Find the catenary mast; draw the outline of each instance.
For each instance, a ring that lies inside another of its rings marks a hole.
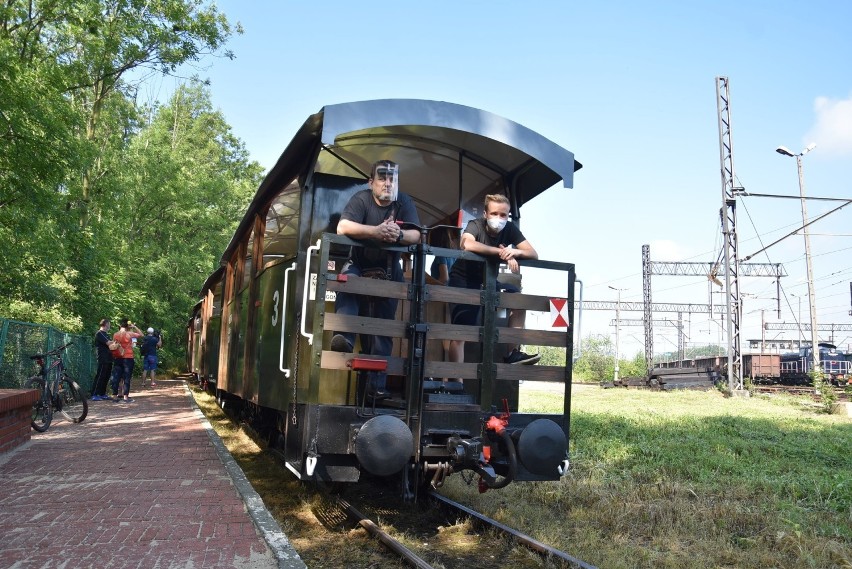
[[[728,344],[728,377],[729,389],[732,393],[743,389],[743,378],[740,329],[741,315],[738,270],[739,266],[738,251],[738,240],[736,226],[736,196],[744,190],[740,187],[735,187],[735,174],[731,133],[730,94],[728,78],[720,76],[715,78],[716,86],[720,151],[720,167],[723,203],[720,212],[722,223],[723,236]]]

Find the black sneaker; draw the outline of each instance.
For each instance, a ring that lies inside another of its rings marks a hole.
[[[372,400],[376,401],[390,398],[390,392],[383,389],[368,388],[367,397]]]
[[[537,363],[541,358],[541,354],[536,354],[530,355],[515,348],[511,353],[504,358],[504,363],[515,365],[531,365]]]
[[[341,334],[335,334],[332,339],[331,344],[331,350],[337,352],[352,353],[352,346],[348,340]]]

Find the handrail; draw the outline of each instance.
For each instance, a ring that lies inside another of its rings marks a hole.
[[[429,301],[478,304],[483,294],[482,290],[429,285],[424,285]],[[531,310],[548,310],[547,303],[550,296],[519,293],[508,295],[496,295],[495,306]],[[337,291],[344,289],[355,294],[375,294],[379,285],[385,290],[390,283],[372,281],[367,284],[361,283],[359,277],[339,283],[333,276],[328,282],[328,290]],[[564,332],[545,332],[526,328],[518,330],[498,326],[495,330],[502,341],[510,335],[513,343],[530,343],[542,340],[541,334],[560,335],[564,338]],[[370,244],[338,234],[324,234],[323,239],[329,243],[360,247],[375,246],[390,252],[410,251],[416,246]],[[466,251],[424,245],[427,254],[464,259],[485,263],[490,262],[491,258]],[[582,353],[581,321],[584,286],[582,280],[574,278],[574,283],[579,285],[579,308],[576,322],[572,322],[572,327],[576,328],[577,336],[573,346],[571,361],[575,363]],[[521,262],[524,267],[540,269],[573,272],[574,264],[556,261],[526,259]],[[374,334],[379,333],[371,319],[366,317],[356,317],[360,321],[356,329],[352,323],[343,324],[335,319],[335,327],[327,328],[345,332],[359,331],[365,334],[365,325]],[[443,328],[452,325],[430,323],[429,339],[443,339],[448,332]],[[548,336],[541,345],[564,345]],[[338,316],[332,313],[325,315],[325,323]],[[381,334],[397,338],[406,337],[400,333]],[[481,326],[477,328],[477,338],[466,341],[477,341],[481,335]],[[458,330],[452,330],[452,336],[458,339]],[[307,253],[310,261],[311,248]],[[387,297],[397,297],[394,293]],[[391,331],[383,328],[386,333]]]
[[[306,332],[306,319],[308,295],[308,290],[310,278],[310,265],[311,251],[319,251],[322,241],[323,240],[318,239],[315,245],[311,246],[310,245],[306,251],[305,270],[305,275],[302,302],[301,327],[301,334],[308,339],[309,345],[312,345],[314,334]]]
[[[291,370],[284,367],[284,357],[285,329],[284,320],[286,316],[287,296],[289,281],[289,273],[296,269],[296,263],[294,260],[289,268],[284,271],[285,275],[282,293],[282,307],[280,316],[281,328],[279,363],[279,370],[283,373],[285,378],[290,378]]]

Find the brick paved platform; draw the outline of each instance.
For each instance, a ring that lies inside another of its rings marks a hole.
[[[0,457],[0,568],[155,568],[159,569],[236,568],[253,569],[306,567],[195,404],[182,381],[160,381],[157,388],[132,393],[135,403],[89,402],[89,416],[78,426],[57,415],[47,433],[34,433],[30,442]]]

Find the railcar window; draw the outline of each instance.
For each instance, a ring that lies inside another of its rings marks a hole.
[[[215,286],[213,290],[214,294],[213,299],[213,304],[211,317],[221,316],[222,310],[222,288],[223,286],[221,282],[218,282]]]
[[[240,287],[239,290],[244,289],[250,282],[253,275],[253,263],[254,237],[255,239],[254,231],[252,231],[246,245],[244,262]]]
[[[263,245],[263,264],[277,258],[285,258],[295,256],[297,252],[297,237],[301,196],[302,194],[298,181],[293,181],[273,199],[267,212]]]

